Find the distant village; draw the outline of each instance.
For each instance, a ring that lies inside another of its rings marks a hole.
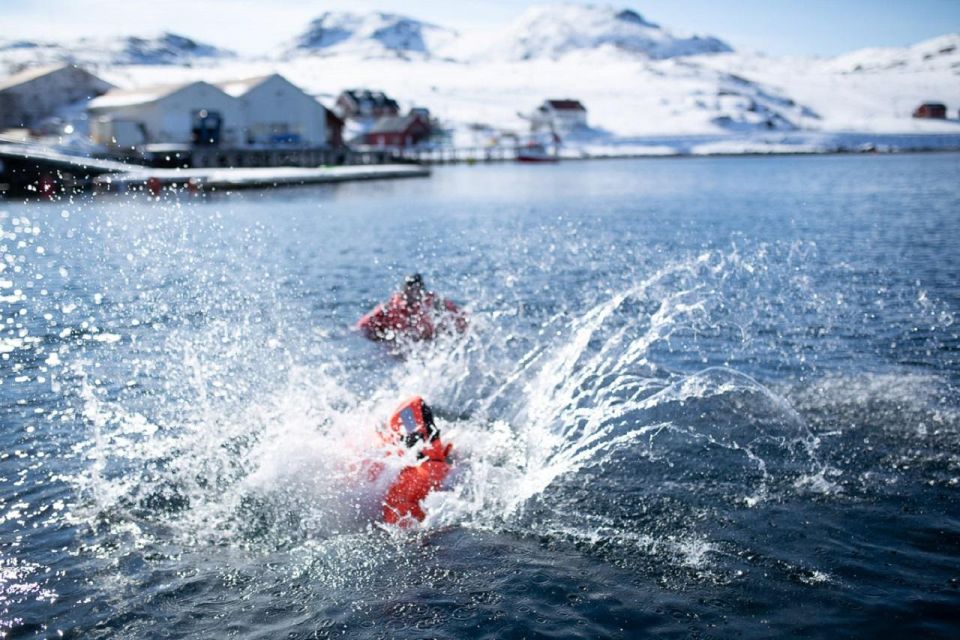
[[[375,88],[344,89],[329,106],[278,74],[216,82],[198,81],[122,90],[77,65],[61,65],[28,69],[0,82],[0,142],[45,143],[55,146],[67,136],[88,156],[158,167],[222,167],[317,166],[424,159],[420,152],[449,148],[448,134],[426,106],[415,106],[404,112],[396,100]],[[528,109],[529,133],[509,133],[518,159],[551,160],[547,145],[557,146],[564,135],[587,126],[587,110],[579,100],[547,98],[540,105],[518,105]]]
[[[229,79],[204,79],[152,86],[118,87],[72,61],[49,66],[36,63],[0,81],[0,196],[11,193],[51,195],[85,190],[174,189],[255,188],[291,184],[430,175],[428,165],[451,162],[513,161],[550,164],[562,158],[705,153],[791,152],[798,147],[761,140],[758,146],[704,142],[705,152],[675,141],[666,145],[617,145],[607,130],[589,126],[587,106],[575,96],[534,95],[513,106],[520,124],[505,130],[480,122],[454,124],[454,119],[432,111],[430,104],[402,103],[376,86],[348,87],[336,93],[313,95],[279,73]],[[784,110],[819,121],[820,115],[790,99],[770,94],[737,75],[725,75],[711,107],[699,92],[685,106],[719,130],[731,132],[791,132],[803,128],[780,113]],[[903,114],[926,120],[950,120],[952,113],[944,103],[933,101],[913,105]],[[879,147],[870,141],[849,144],[842,142],[802,148],[871,151]]]

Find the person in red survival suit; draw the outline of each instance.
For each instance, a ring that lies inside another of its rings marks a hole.
[[[403,290],[394,294],[387,302],[377,306],[358,321],[357,327],[362,330],[367,338],[376,341],[388,341],[404,337],[414,340],[431,340],[438,333],[454,330],[462,334],[467,328],[466,318],[462,311],[451,301],[425,289],[422,276],[418,273],[408,276],[405,280]]]
[[[439,430],[434,423],[433,412],[420,396],[415,396],[403,402],[393,413],[387,425],[387,437],[406,449],[419,447],[416,464],[404,468],[388,491],[383,504],[382,516],[385,523],[403,526],[411,523],[411,518],[421,522],[425,516],[421,503],[429,493],[440,486],[450,471],[449,455],[453,445],[441,443]]]

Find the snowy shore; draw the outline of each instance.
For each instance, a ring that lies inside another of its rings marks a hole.
[[[422,166],[410,165],[364,165],[354,166],[309,168],[288,167],[182,169],[149,169],[100,176],[94,180],[95,188],[101,191],[124,191],[143,188],[156,190],[169,187],[207,191],[222,191],[239,189],[290,186],[369,180],[426,177],[430,175],[430,170]]]
[[[0,68],[68,60],[83,64],[124,90],[191,81],[223,82],[278,72],[331,108],[342,90],[359,87],[382,90],[399,102],[402,111],[426,106],[444,132],[442,144],[460,149],[510,146],[529,135],[531,113],[546,98],[573,98],[587,106],[589,129],[563,133],[562,157],[739,153],[822,153],[864,150],[909,151],[960,149],[960,33],[948,34],[906,47],[864,49],[833,58],[772,56],[735,50],[717,37],[684,35],[652,23],[634,12],[608,7],[553,4],[533,8],[497,33],[461,33],[414,18],[382,13],[326,12],[268,57],[248,58],[199,43],[177,48],[183,40],[166,33],[155,40],[130,39],[93,48],[88,41],[59,44],[0,42]],[[947,119],[915,119],[912,112],[925,101],[946,104]],[[71,116],[81,120],[86,116],[81,108]]]

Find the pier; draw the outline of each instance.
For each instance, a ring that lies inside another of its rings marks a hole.
[[[381,149],[381,152],[387,151],[396,159],[403,161],[431,165],[454,164],[467,164],[516,161],[518,157],[527,147],[517,144],[506,144],[502,145],[472,146],[457,147],[453,146],[421,147],[389,147]]]
[[[359,165],[332,167],[270,167],[191,169],[142,169],[116,174],[102,175],[93,180],[95,192],[110,192],[147,191],[156,195],[165,190],[185,190],[189,192],[222,192],[245,189],[337,183],[353,181],[426,177],[432,173],[429,168],[414,164],[386,164],[382,165]]]
[[[131,169],[131,165],[118,162],[63,154],[44,147],[32,145],[0,143],[0,196],[7,194],[35,194],[42,197],[64,192],[68,193],[86,190],[92,187],[95,178],[105,174],[120,173]]]
[[[300,166],[180,168],[164,169],[59,153],[48,148],[30,145],[0,143],[0,197],[10,195],[44,198],[93,190],[97,192],[120,192],[132,190],[147,190],[153,193],[166,189],[183,189],[200,192],[344,182],[348,181],[423,177],[430,176],[430,169],[404,158],[389,164],[390,155],[366,153],[351,154],[351,158],[363,163],[335,166],[304,167]]]

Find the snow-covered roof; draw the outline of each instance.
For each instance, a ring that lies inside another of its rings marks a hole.
[[[562,111],[581,111],[586,112],[584,105],[577,100],[573,99],[549,99],[545,101],[545,105],[547,105],[555,110]]]
[[[146,86],[128,89],[114,89],[90,102],[88,108],[93,110],[147,104],[162,99],[190,85],[197,84],[209,84],[202,81],[196,81]],[[276,74],[268,74],[258,76],[235,79],[211,84],[231,97],[238,98],[244,95],[254,88],[274,77],[283,77]]]
[[[378,119],[368,133],[370,134],[385,133],[400,133],[405,131],[416,121],[424,122],[423,116],[415,112],[404,116],[388,116]]]
[[[389,97],[383,91],[373,91],[366,89],[349,89],[343,91],[341,95],[347,97],[357,105],[366,103],[376,107],[398,109],[399,105],[395,100]]]
[[[234,97],[240,97],[259,85],[278,74],[267,74],[253,77],[237,79],[216,83],[216,85],[226,93]]]
[[[58,70],[68,65],[48,65],[30,68],[8,77],[0,80],[0,90],[2,90],[19,85],[52,72]]]
[[[55,72],[63,69],[73,67],[78,69],[80,68],[69,64],[54,64],[34,67],[27,69],[6,78],[0,80],[0,91],[26,83],[38,78]]]
[[[94,110],[138,105],[151,103],[170,95],[196,82],[182,82],[179,83],[148,86],[129,89],[114,89],[88,102],[88,109]]]

